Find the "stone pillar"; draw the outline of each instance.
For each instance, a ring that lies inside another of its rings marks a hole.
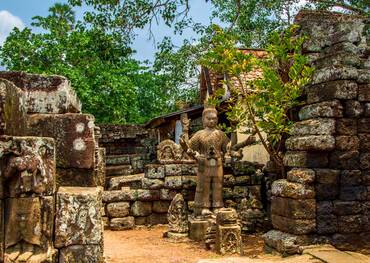
[[[22,137],[0,136],[0,161],[2,186],[0,195],[1,199],[0,204],[1,214],[0,223],[1,231],[0,235],[1,239],[0,262],[56,262],[57,258],[57,251],[53,246],[54,208],[55,202],[54,198],[55,188],[55,151],[54,142],[52,138],[32,137]]]
[[[300,26],[300,34],[309,37],[302,47],[315,69],[311,84],[305,90],[306,99],[305,104],[299,111],[299,121],[294,124],[291,137],[286,140],[287,151],[284,160],[288,170],[287,179],[275,181],[272,186],[272,198],[271,203],[273,230],[265,235],[266,244],[284,253],[296,253],[301,245],[324,242],[329,242],[341,249],[370,251],[369,197],[370,183],[370,123],[369,48],[366,43],[365,26],[366,21],[364,17],[344,15],[327,12],[302,11],[296,16],[296,21]]]
[[[215,248],[216,252],[222,254],[222,255],[227,254],[240,254],[241,250],[241,227],[237,223],[237,214],[235,209],[227,208],[223,208],[218,211],[216,215],[216,235]]]
[[[59,250],[59,263],[83,262],[90,263],[99,263],[104,262],[103,255],[103,226],[100,212],[102,204],[102,189],[99,187],[60,187],[57,194],[55,233],[55,245]]]

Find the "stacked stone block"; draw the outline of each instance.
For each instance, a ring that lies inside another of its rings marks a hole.
[[[113,177],[107,180],[107,186],[106,190],[103,194],[103,201],[105,205],[105,212],[104,220],[106,226],[114,230],[121,230],[130,229],[137,225],[144,225],[163,224],[167,223],[167,212],[171,202],[177,193],[181,193],[187,203],[187,207],[191,213],[193,209],[195,192],[197,180],[197,164],[177,163],[175,164],[150,164],[146,165],[144,174],[127,175],[123,176]],[[261,185],[263,174],[256,171],[258,165],[246,162],[240,162],[225,167],[226,173],[224,177],[224,198],[225,206],[229,207],[238,208],[238,204],[243,198],[247,198],[261,202]],[[259,220],[262,222],[264,218],[263,208],[261,206],[253,211],[258,210]]]
[[[286,140],[287,151],[284,160],[285,164],[290,170],[287,175],[287,179],[275,181],[272,186],[272,198],[271,202],[272,222],[275,230],[266,234],[266,244],[283,252],[292,253],[297,252],[300,245],[311,244],[317,242],[329,242],[341,249],[370,251],[369,195],[368,178],[370,166],[370,150],[369,146],[370,120],[368,111],[370,98],[369,75],[369,49],[365,32],[366,19],[362,17],[323,12],[304,11],[299,13],[296,20],[301,27],[299,34],[309,36],[303,47],[315,70],[311,83],[305,90],[306,99],[305,104],[299,111],[299,121],[294,124],[291,137]],[[287,240],[294,240],[295,244],[283,241],[284,237]],[[282,238],[277,238],[279,232]]]

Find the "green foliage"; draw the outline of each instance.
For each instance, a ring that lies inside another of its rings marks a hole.
[[[309,83],[313,70],[308,64],[306,57],[301,54],[301,47],[305,38],[294,36],[298,26],[291,26],[282,33],[274,32],[271,37],[271,41],[266,50],[266,56],[262,58],[256,58],[240,49],[236,48],[235,36],[223,30],[219,27],[214,26],[214,36],[212,40],[212,47],[203,57],[200,61],[202,65],[220,73],[225,73],[228,77],[225,83],[229,88],[232,94],[229,101],[230,105],[228,117],[232,123],[237,123],[237,127],[250,127],[250,132],[256,132],[266,149],[279,165],[283,166],[279,153],[282,136],[289,133],[292,124],[289,118],[289,110],[298,105],[303,87]],[[245,80],[242,76],[252,70],[261,72],[261,77],[253,80]],[[262,132],[267,133],[267,140],[262,136]]]
[[[71,82],[83,104],[83,110],[94,115],[98,123],[142,123],[154,117],[174,110],[174,103],[177,93],[176,87],[170,87],[171,79],[156,73],[131,58],[132,50],[115,34],[111,34],[96,26],[91,27],[75,21],[74,13],[71,6],[67,5],[57,4],[50,8],[50,14],[46,17],[35,17],[32,24],[43,29],[44,33],[33,33],[28,27],[23,30],[14,29],[4,44],[0,51],[1,64],[11,70],[17,70],[36,73],[65,75]]]

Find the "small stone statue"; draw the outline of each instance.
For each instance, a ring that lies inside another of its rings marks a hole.
[[[178,238],[187,237],[188,233],[188,216],[187,207],[184,199],[182,195],[181,194],[177,194],[174,198],[171,203],[168,211],[168,215],[169,231],[166,233],[167,237],[172,238]]]
[[[229,140],[225,133],[216,128],[218,120],[217,111],[214,107],[208,107],[203,110],[202,118],[204,129],[197,132],[188,140],[187,136],[181,136],[180,140],[180,144],[186,153],[198,162],[197,184],[195,197],[194,214],[197,217],[205,216],[211,214],[211,209],[216,210],[223,207],[222,189],[223,179],[223,157],[227,150],[227,146]],[[210,193],[212,196],[212,200],[210,200]]]

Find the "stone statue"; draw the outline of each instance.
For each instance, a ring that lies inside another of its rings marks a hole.
[[[197,217],[204,215],[211,214],[211,209],[216,210],[223,207],[222,189],[223,179],[223,157],[227,150],[227,146],[229,140],[225,133],[216,128],[218,120],[217,111],[214,107],[208,107],[203,110],[202,118],[204,129],[197,132],[188,140],[186,136],[181,136],[180,141],[180,145],[188,155],[197,160],[198,164],[197,184],[195,197],[194,214]],[[210,201],[210,193],[212,197]]]
[[[171,203],[168,212],[167,216],[169,225],[169,230],[165,234],[166,237],[178,240],[180,240],[187,237],[189,228],[188,227],[188,215],[186,203],[182,195],[178,193],[174,198]]]

